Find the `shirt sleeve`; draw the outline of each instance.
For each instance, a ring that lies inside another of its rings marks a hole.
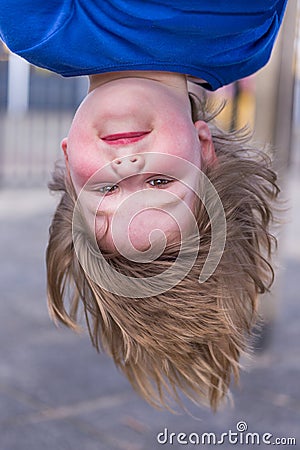
[[[53,0],[49,1],[45,0],[0,0],[0,37],[10,49],[11,51],[16,52],[34,47],[38,43],[45,41],[58,31],[72,13],[72,0]]]

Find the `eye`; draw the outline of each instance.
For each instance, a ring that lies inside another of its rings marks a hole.
[[[117,191],[118,186],[116,185],[104,185],[106,186],[102,186],[98,188],[98,192],[99,192],[104,195],[105,194],[113,193],[116,189]]]
[[[173,180],[161,178],[155,178],[157,179],[153,179],[148,182],[151,186],[157,187],[161,187],[168,184],[172,182]]]

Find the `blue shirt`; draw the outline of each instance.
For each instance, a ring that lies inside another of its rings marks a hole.
[[[269,58],[282,20],[287,0],[114,0],[0,0],[0,37],[12,51],[34,64],[66,76],[73,76],[127,70],[152,70],[178,72],[204,79],[209,83],[209,88],[213,90],[255,72],[267,63]]]

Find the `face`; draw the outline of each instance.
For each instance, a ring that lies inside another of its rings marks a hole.
[[[193,124],[187,92],[182,86],[141,78],[124,78],[103,84],[89,94],[79,108],[72,123],[68,137],[62,143],[67,165],[76,192],[79,196],[86,220],[90,227],[95,230],[98,243],[101,249],[107,252],[121,252],[128,257],[132,251],[146,251],[154,241],[163,241],[168,244],[180,240],[185,233],[189,233],[192,222],[192,212],[194,207],[198,170],[201,166],[201,157],[212,158],[214,152],[210,134],[207,125],[202,121]]]

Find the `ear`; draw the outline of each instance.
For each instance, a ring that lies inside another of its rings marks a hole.
[[[199,120],[194,123],[198,134],[201,145],[201,161],[204,166],[209,166],[213,165],[217,163],[217,158],[210,130],[206,122]]]
[[[70,171],[68,155],[67,151],[68,145],[68,140],[69,139],[65,138],[61,141],[61,149],[63,150],[65,161],[67,173],[67,174],[71,179]]]
[[[66,163],[68,162],[68,156],[67,151],[68,143],[68,139],[65,137],[61,142],[61,148],[63,151]]]

